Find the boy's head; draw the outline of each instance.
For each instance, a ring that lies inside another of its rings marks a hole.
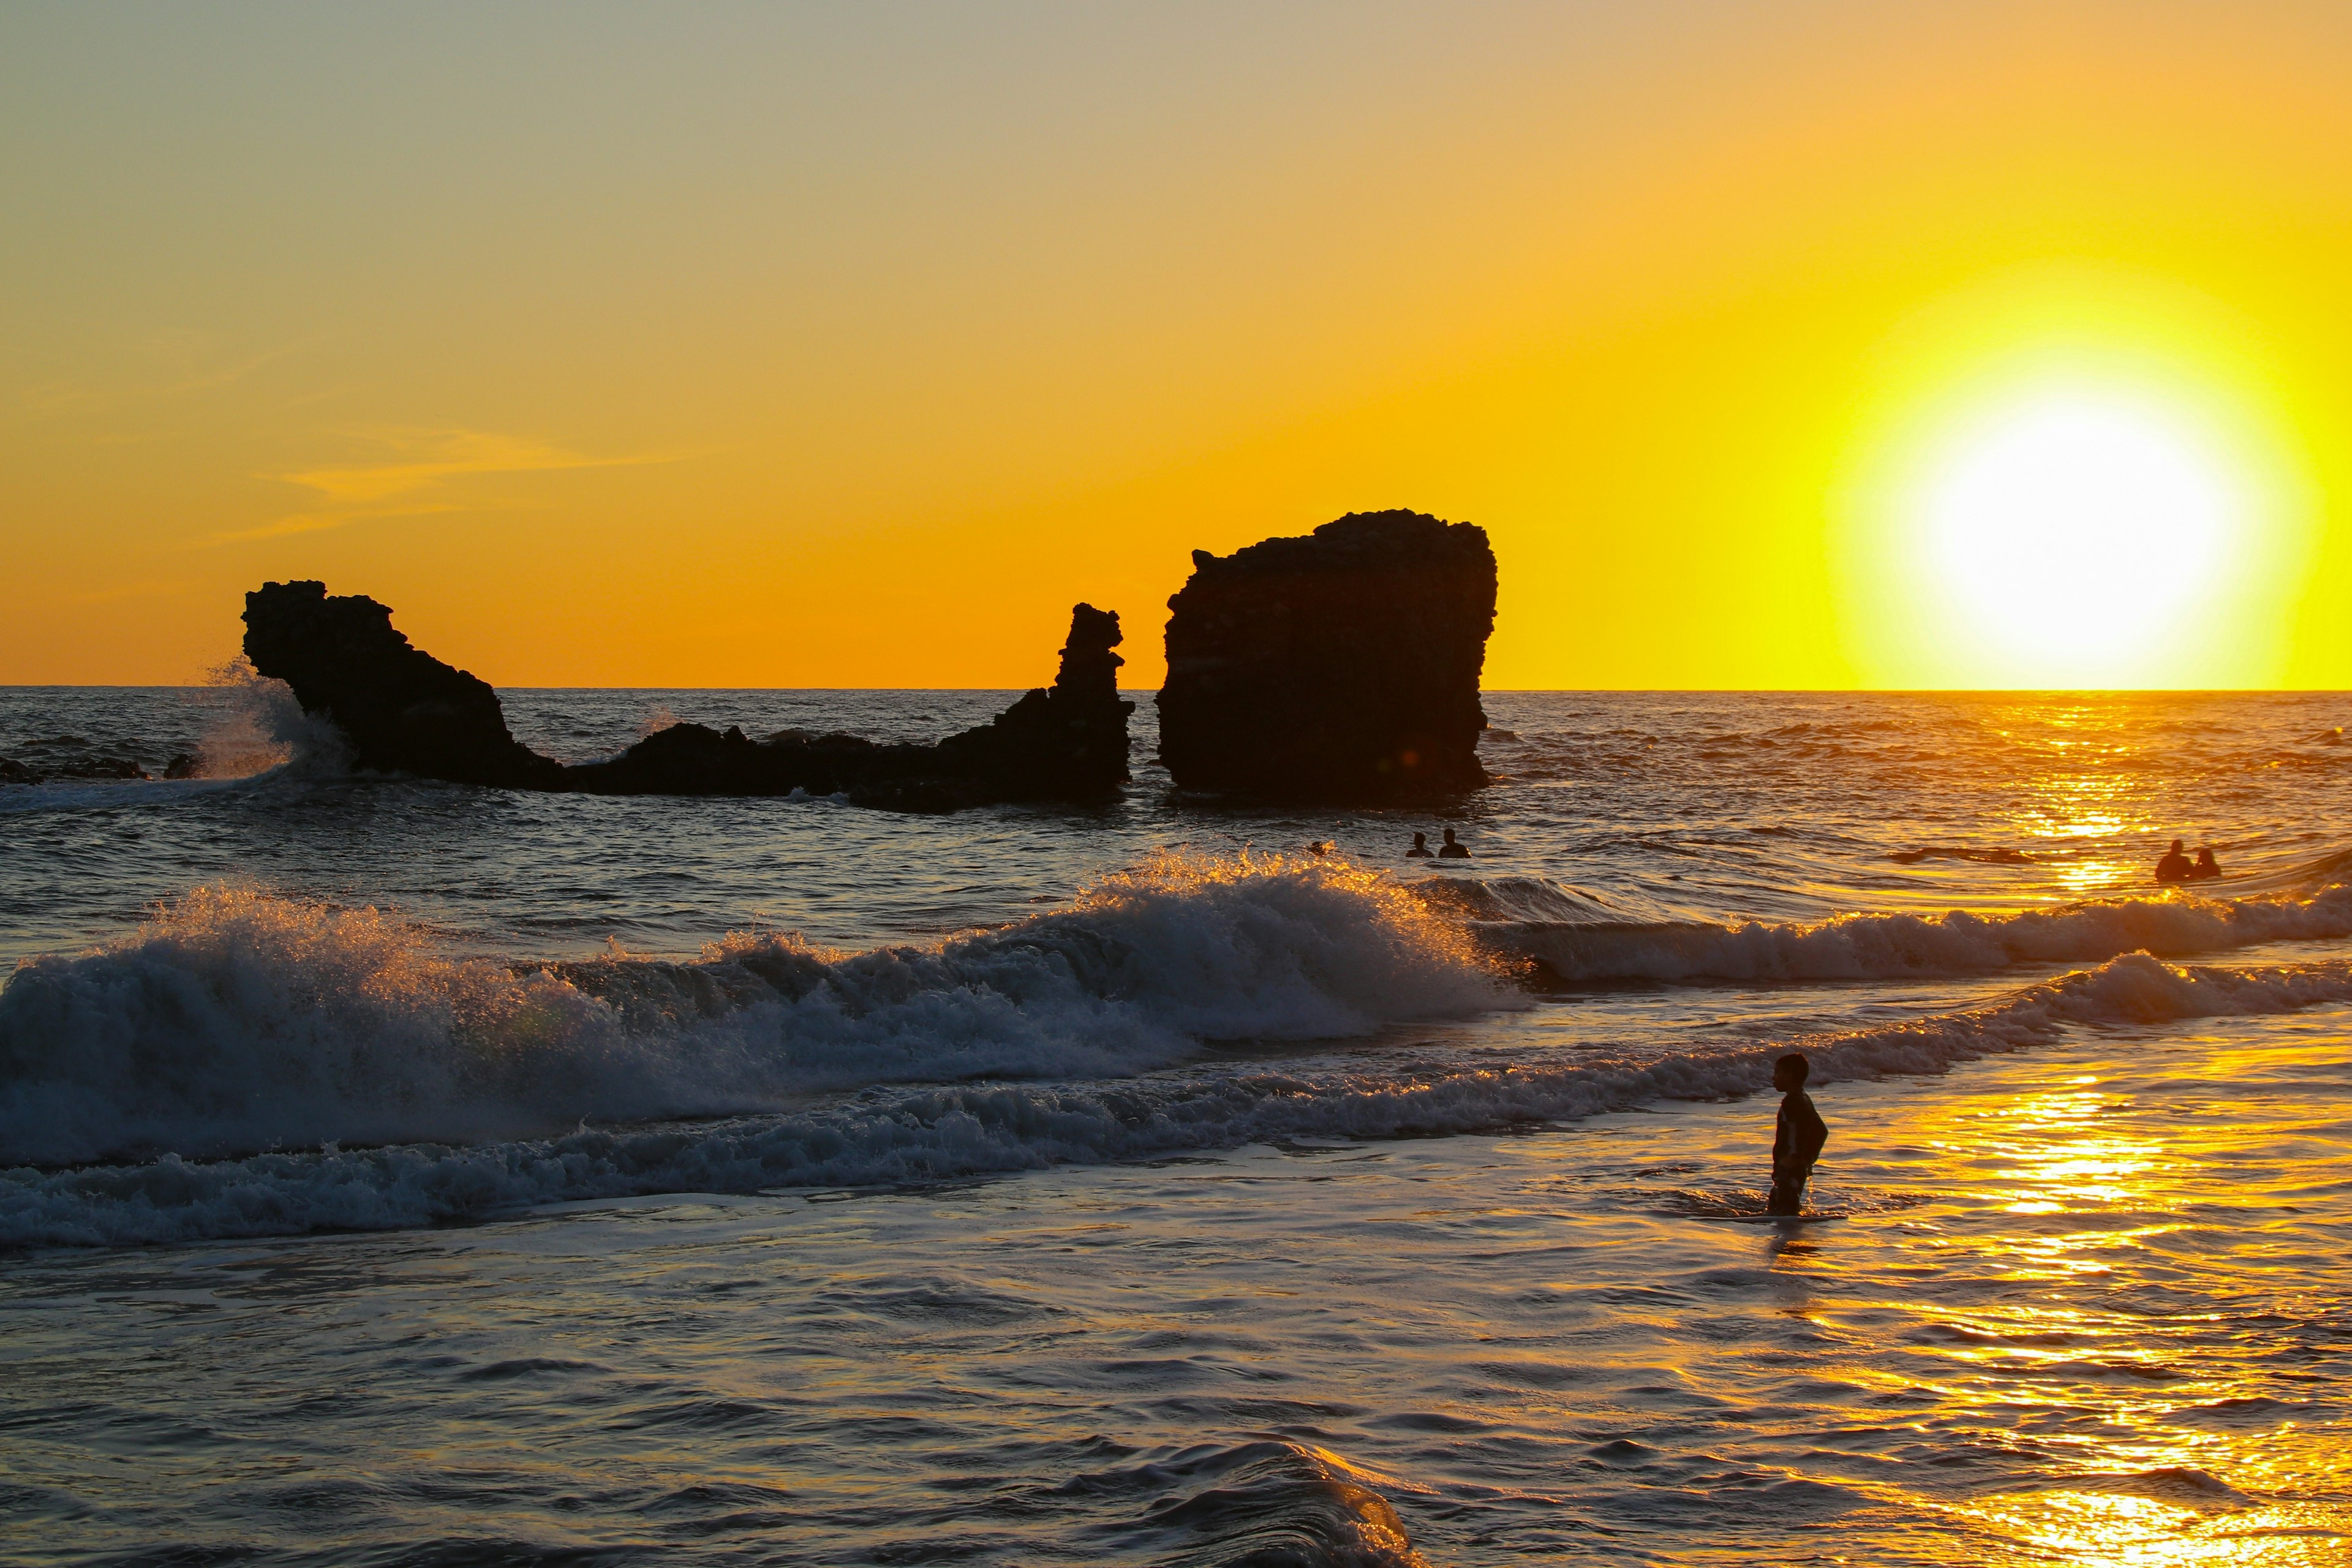
[[[1777,1058],[1773,1071],[1773,1087],[1784,1093],[1793,1092],[1802,1088],[1810,1079],[1810,1060],[1801,1053],[1790,1053]]]

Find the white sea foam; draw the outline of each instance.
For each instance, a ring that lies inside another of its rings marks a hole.
[[[340,911],[247,891],[204,890],[162,910],[137,934],[95,952],[25,963],[0,993],[0,1163],[55,1164],[170,1152],[190,1157],[341,1142],[477,1141],[548,1133],[580,1122],[772,1110],[821,1093],[891,1081],[1113,1077],[1166,1064],[1213,1038],[1311,1039],[1357,1036],[1398,1020],[1466,1015],[1517,999],[1463,932],[1382,877],[1341,862],[1165,858],[1093,884],[1070,908],[931,945],[843,953],[814,948],[794,935],[742,935],[711,946],[692,964],[621,958],[531,970],[443,955],[412,927],[373,910]]]
[[[2352,1002],[2352,962],[2257,969],[2180,968],[2136,953],[2026,988],[1988,1006],[1847,1033],[1649,1058],[1395,1074],[1356,1068],[1307,1072],[1196,1067],[1108,1084],[994,1083],[882,1089],[799,1110],[474,1145],[415,1144],[199,1161],[174,1154],[140,1164],[0,1172],[0,1246],[104,1245],[424,1225],[551,1202],[688,1191],[747,1192],[793,1186],[898,1184],[1303,1138],[1385,1138],[1560,1121],[1671,1099],[1710,1099],[1754,1092],[1769,1084],[1771,1058],[1794,1045],[1811,1057],[1817,1084],[1899,1073],[1938,1073],[1959,1060],[2045,1043],[2067,1026],[2160,1024],[2198,1017],[2267,1014]]]
[[[1815,923],[1608,921],[1579,908],[1571,918],[1478,919],[1474,926],[1496,949],[1536,963],[1546,976],[1559,982],[1853,980],[1985,973],[2023,964],[2096,963],[2136,951],[2173,957],[2218,952],[2277,941],[2337,939],[2352,934],[2352,889],[2336,881],[2307,897],[2301,889],[2262,897],[2201,897],[2186,889],[2011,913],[1854,914]],[[2330,860],[2325,870],[2338,877],[2342,869]],[[1514,902],[1534,901],[1522,891]]]

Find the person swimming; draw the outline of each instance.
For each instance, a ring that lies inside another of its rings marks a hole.
[[[1406,853],[1407,858],[1433,858],[1433,852],[1427,847],[1425,832],[1415,832],[1412,837],[1412,846]]]
[[[1442,847],[1438,852],[1438,858],[1471,858],[1471,853],[1466,847],[1458,842],[1454,829],[1449,827],[1444,830]]]
[[[2201,847],[2197,852],[2194,865],[2186,879],[2194,880],[2219,879],[2222,874],[2210,847]]]
[[[2180,883],[2190,879],[2194,872],[2194,866],[2184,851],[2184,841],[2178,838],[2171,841],[2170,848],[2158,861],[2155,869],[2155,880],[2160,884]]]

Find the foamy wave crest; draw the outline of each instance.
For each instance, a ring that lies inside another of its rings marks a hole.
[[[1981,915],[1959,910],[1939,915],[1853,914],[1814,924],[1754,922],[1736,927],[1700,922],[1486,920],[1474,926],[1496,950],[1534,962],[1548,977],[1569,984],[1620,980],[1852,980],[1989,973],[2024,963],[2084,963],[2142,951],[2175,957],[2222,952],[2273,941],[2337,939],[2352,934],[2352,889],[2335,887],[2308,899],[2287,896],[2231,900],[2178,895],[2083,903],[2056,910]]]
[[[913,1183],[1301,1138],[1371,1139],[1458,1132],[1568,1120],[1665,1100],[1724,1098],[1764,1089],[1774,1057],[1795,1045],[1811,1057],[1816,1083],[1944,1070],[1955,1062],[2047,1042],[2067,1028],[2282,1012],[2352,1002],[2352,963],[2261,969],[2177,968],[2137,953],[2027,988],[1989,1006],[1850,1033],[1615,1061],[1580,1053],[1573,1064],[1398,1073],[1347,1068],[1309,1073],[1196,1066],[1118,1083],[1074,1086],[1004,1083],[876,1089],[819,1107],[717,1121],[592,1131],[461,1149],[428,1144],[195,1162],[173,1154],[146,1164],[0,1173],[0,1246],[102,1245],[420,1226],[557,1202],[676,1192],[753,1192],[792,1186]]]
[[[848,954],[814,948],[793,934],[730,937],[690,964],[622,958],[529,970],[444,956],[412,927],[375,910],[340,911],[247,891],[202,890],[161,911],[136,935],[93,953],[26,962],[0,991],[0,1163],[56,1164],[169,1152],[189,1156],[340,1142],[467,1142],[543,1133],[592,1119],[628,1121],[779,1109],[819,1093],[889,1081],[1118,1076],[1179,1059],[1205,1038],[1341,1038],[1404,1019],[1460,1016],[1515,1001],[1470,938],[1378,874],[1341,863],[1170,858],[1095,883],[1068,909],[936,943]]]

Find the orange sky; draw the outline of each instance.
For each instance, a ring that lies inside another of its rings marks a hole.
[[[499,684],[1021,686],[1045,680],[1074,599],[1122,611],[1134,685],[1156,686],[1163,609],[1196,546],[1222,551],[1357,510],[1405,505],[1488,528],[1504,573],[1494,687],[1974,685],[2037,672],[1905,632],[1915,561],[1885,542],[1941,412],[2084,375],[2132,385],[2215,431],[2266,575],[2122,683],[2352,686],[2352,13],[2341,7],[2137,5],[2094,6],[990,7],[11,8],[0,13],[0,682],[183,682],[234,653],[243,590],[293,576],[383,599],[419,644]]]

